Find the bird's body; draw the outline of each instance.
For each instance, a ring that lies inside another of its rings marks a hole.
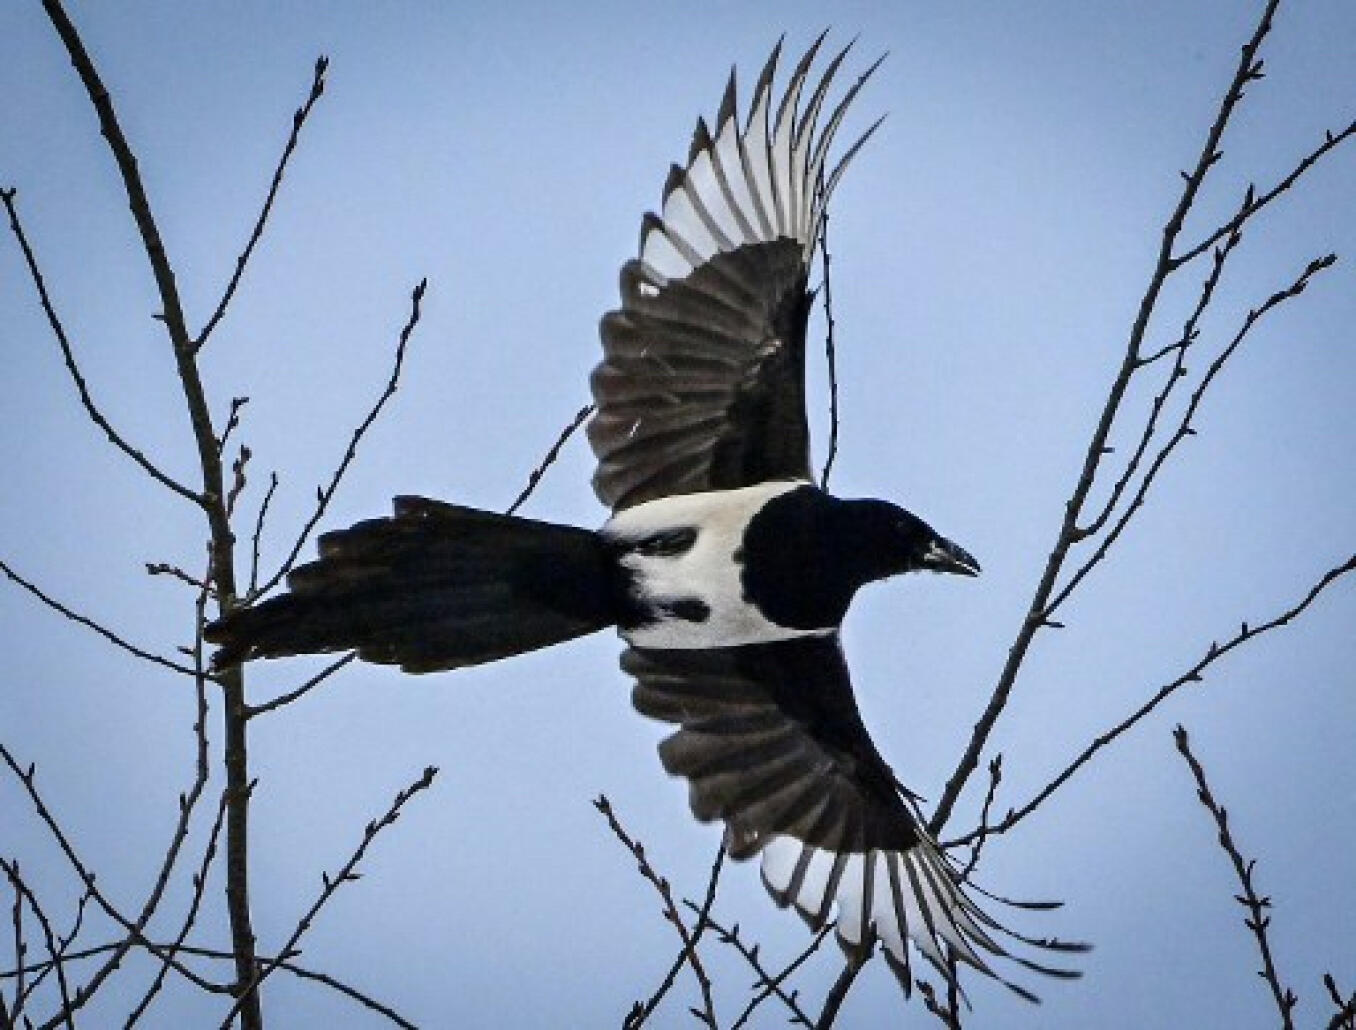
[[[992,974],[985,954],[1059,976],[1074,975],[1010,955],[997,939],[1006,932],[968,896],[962,878],[927,832],[915,801],[875,747],[858,713],[838,633],[853,596],[865,584],[915,570],[978,574],[976,560],[909,512],[884,500],[839,500],[813,484],[805,403],[805,336],[811,301],[808,277],[826,201],[873,126],[831,167],[826,161],[835,132],[873,65],[830,110],[825,106],[831,80],[848,51],[836,55],[801,105],[818,40],[796,66],[775,113],[771,86],[780,44],[759,77],[747,121],[740,127],[732,74],[712,132],[699,120],[687,162],[670,170],[661,213],[644,218],[639,256],[621,269],[622,306],[602,319],[603,358],[590,379],[597,408],[587,433],[598,460],[593,489],[613,514],[595,531],[409,497],[396,499],[395,514],[321,536],[318,560],[291,572],[288,592],[231,612],[207,629],[219,666],[262,657],[354,649],[361,658],[423,673],[479,664],[615,627],[628,645],[620,664],[636,681],[632,700],[640,712],[678,727],[659,749],[666,770],[689,781],[693,815],[725,823],[727,848],[737,860],[761,854],[763,879],[774,899],[821,927],[836,909],[838,939],[852,949],[878,938],[906,990],[912,984],[907,939],[950,979],[953,958]],[[1079,946],[1009,936],[1046,949],[1077,950]]]
[[[917,541],[916,567],[925,567],[925,550],[937,537],[925,525],[894,506],[881,510],[882,502],[842,501],[805,482],[792,480],[730,490],[695,493],[645,502],[616,514],[600,531],[622,568],[628,597],[620,633],[631,646],[649,648],[703,648],[772,642],[810,635],[825,636],[837,629],[857,588],[909,565],[909,544]],[[978,566],[957,547],[950,545],[955,571],[978,572]]]

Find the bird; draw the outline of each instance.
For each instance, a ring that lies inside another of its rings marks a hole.
[[[914,979],[908,942],[953,984],[958,961],[997,979],[1026,999],[1037,995],[997,968],[1003,962],[1064,979],[1080,974],[1019,952],[1080,952],[1086,945],[1019,935],[993,917],[928,830],[918,802],[873,744],[854,697],[839,631],[854,595],[869,583],[919,571],[977,577],[979,561],[918,516],[886,499],[841,499],[817,484],[811,465],[805,380],[807,327],[816,291],[809,285],[827,204],[845,170],[882,123],[879,118],[840,153],[832,148],[846,113],[881,61],[874,62],[830,105],[829,96],[851,42],[810,76],[826,32],[796,61],[779,96],[773,85],[784,42],[778,40],[756,81],[743,117],[732,69],[714,123],[698,119],[686,161],[670,167],[659,211],[643,216],[638,254],[620,269],[620,306],[601,319],[602,358],[589,379],[595,407],[586,432],[597,461],[592,488],[612,514],[596,531],[412,496],[396,497],[392,514],[319,536],[317,559],[290,572],[287,592],[230,611],[204,630],[219,670],[255,659],[346,651],[417,674],[476,666],[615,627],[626,646],[619,664],[634,681],[632,702],[641,714],[677,727],[658,747],[664,770],[687,781],[692,815],[724,824],[724,847],[734,860],[759,858],[762,881],[777,906],[793,908],[815,929],[836,917],[836,938],[850,952],[878,943],[907,993]]]

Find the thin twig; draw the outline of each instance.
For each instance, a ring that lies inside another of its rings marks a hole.
[[[170,960],[164,950],[154,945],[145,937],[144,928],[159,901],[166,877],[162,875],[136,922],[130,920],[117,909],[96,885],[95,876],[81,860],[55,817],[46,805],[36,787],[34,766],[23,769],[4,744],[0,742],[0,758],[10,769],[24,787],[40,819],[47,827],[53,838],[91,897],[107,915],[123,929],[126,935],[114,950],[113,956],[73,999],[77,1007],[93,995],[101,983],[121,962],[124,955],[134,945],[145,947],[162,960]],[[173,968],[203,990],[215,993],[225,989],[201,977],[177,961],[171,961]],[[171,846],[165,862],[165,869],[170,867],[180,841],[176,832],[176,840]],[[61,1014],[44,1024],[44,1030],[54,1027],[64,1020]]]
[[[923,1001],[924,1007],[933,1015],[951,1030],[958,1030],[959,1024],[955,1016],[955,1009],[950,1005],[951,991],[949,986],[947,1002],[942,1002],[937,996],[936,990],[932,983],[920,977],[915,979],[915,984]]]
[[[1227,810],[1214,799],[1208,784],[1203,767],[1190,748],[1188,731],[1180,724],[1172,731],[1177,749],[1189,766],[1197,785],[1198,798],[1212,816],[1218,830],[1218,841],[1231,861],[1242,888],[1242,894],[1234,897],[1249,912],[1243,921],[1257,941],[1263,967],[1258,973],[1269,987],[1281,1018],[1283,1030],[1294,1030],[1293,1011],[1298,999],[1291,989],[1282,986],[1276,969],[1267,934],[1270,918],[1271,898],[1257,895],[1253,882],[1255,859],[1245,862],[1229,828]]]
[[[0,559],[0,570],[6,577],[50,608],[69,620],[84,626],[101,636],[122,650],[140,659],[188,676],[196,676],[196,670],[163,657],[131,643],[98,622],[77,612],[53,598],[14,570],[4,561]]]
[[[1169,353],[1174,354],[1174,361],[1163,385],[1153,399],[1136,447],[1098,515],[1079,530],[1079,539],[1086,539],[1097,534],[1113,514],[1124,492],[1133,479],[1156,433],[1159,419],[1170,397],[1185,376],[1185,359],[1187,352],[1199,338],[1199,321],[1212,301],[1228,259],[1242,240],[1241,233],[1235,232],[1229,236],[1224,246],[1215,250],[1210,271],[1203,282],[1196,304],[1186,321],[1178,339],[1154,354],[1140,360],[1137,373]]]
[[[223,791],[199,868],[192,878],[193,888],[189,905],[178,933],[165,951],[165,956],[152,983],[139,1003],[129,1015],[124,1027],[131,1028],[147,1010],[162,987],[175,955],[183,950],[186,939],[196,920],[205,891],[210,867],[216,856],[219,838],[224,822],[227,809],[228,795]]]
[[[307,101],[294,113],[291,131],[274,174],[264,203],[244,251],[237,257],[235,270],[216,308],[193,343],[194,353],[200,350],[223,317],[238,287],[247,264],[264,231],[266,223],[282,182],[287,165],[296,147],[301,129],[314,106],[324,92],[328,58],[322,55],[315,62],[311,87]]]
[[[819,1019],[815,1024],[816,1030],[828,1030],[835,1022],[840,1009],[851,987],[857,976],[874,954],[874,940],[868,938],[862,945],[854,948],[848,956],[843,969],[827,994]]]
[[[974,727],[968,745],[945,786],[928,828],[938,837],[970,777],[974,773],[987,741],[1005,707],[1034,637],[1046,624],[1047,605],[1070,548],[1079,540],[1081,516],[1107,450],[1107,442],[1132,377],[1141,360],[1143,342],[1167,279],[1175,269],[1173,252],[1184,223],[1209,172],[1220,159],[1219,143],[1247,84],[1259,72],[1256,55],[1270,29],[1279,0],[1268,1],[1250,38],[1241,50],[1238,63],[1192,172],[1184,175],[1184,185],[1176,205],[1163,228],[1155,264],[1131,328],[1120,367],[1114,377],[1100,417],[1087,446],[1081,473],[1064,511],[1063,520],[1028,609],[989,700]]]
[[[1198,243],[1172,259],[1173,268],[1179,267],[1191,261],[1212,247],[1220,240],[1237,230],[1263,208],[1291,187],[1324,156],[1356,134],[1356,119],[1346,128],[1335,134],[1330,130],[1326,132],[1324,142],[1303,158],[1291,172],[1265,193],[1258,195],[1253,187],[1249,187],[1240,210],[1233,218],[1221,225]]]
[[[240,412],[249,401],[249,396],[237,396],[232,398],[226,424],[218,440],[217,450],[219,455],[224,453],[225,447],[233,431],[240,425]]]
[[[653,1013],[676,981],[677,975],[688,961],[689,946],[683,945],[659,986],[645,1003],[636,1002],[622,1023],[628,1030],[635,1030]],[[713,861],[703,904],[699,907],[686,898],[683,903],[698,915],[692,934],[692,944],[694,948],[707,927],[711,925],[709,921],[710,912],[715,900],[716,892],[726,853],[723,840]]]
[[[313,904],[299,920],[289,938],[274,958],[260,962],[254,977],[248,982],[221,1024],[223,1030],[229,1030],[235,1018],[251,996],[256,996],[261,983],[285,961],[297,954],[296,946],[304,934],[309,931],[315,918],[341,885],[359,879],[356,869],[377,835],[396,821],[406,803],[413,797],[431,786],[438,771],[436,767],[428,766],[417,780],[399,792],[383,816],[367,824],[357,848],[334,876],[322,872],[322,890]]]
[[[249,582],[247,597],[250,602],[259,595],[258,579],[260,566],[260,553],[261,539],[268,510],[279,483],[277,471],[270,473],[270,483],[260,505],[251,539],[251,560]]]
[[[512,515],[522,506],[535,490],[546,471],[557,459],[562,447],[595,410],[595,405],[590,404],[580,408],[571,421],[561,432],[540,463],[530,474],[527,484],[507,510],[506,514]]]
[[[202,486],[201,493],[193,495],[205,510],[210,536],[210,574],[203,579],[216,584],[219,612],[227,614],[235,601],[234,554],[235,539],[225,507],[222,456],[188,328],[174,270],[156,222],[134,152],[119,123],[112,98],[60,0],[42,0],[44,8],[84,86],[120,175],[161,302],[160,317],[168,335],[198,457]],[[236,967],[236,989],[243,992],[243,985],[257,973],[248,885],[248,805],[251,796],[245,721],[239,716],[244,704],[244,680],[240,669],[232,668],[218,678],[223,689],[224,755],[228,799],[226,859],[226,901]],[[249,991],[249,1002],[241,1011],[242,1030],[262,1030],[263,1020],[257,992]],[[178,832],[166,865],[177,852]]]
[[[257,594],[267,593],[290,571],[314,529],[323,517],[343,478],[356,456],[359,445],[367,432],[376,421],[386,404],[397,391],[402,371],[408,342],[421,316],[421,302],[428,284],[425,278],[419,282],[411,293],[411,311],[399,335],[391,373],[385,387],[375,403],[353,433],[342,458],[326,487],[317,490],[316,506],[298,536],[288,556],[277,571],[258,589]]]
[[[830,474],[837,454],[839,431],[838,386],[836,370],[835,322],[832,305],[831,282],[831,256],[828,243],[828,210],[822,196],[823,180],[816,186],[821,194],[820,202],[821,210],[820,243],[822,250],[824,305],[826,324],[825,351],[829,391],[829,439],[826,458],[820,475],[820,488],[827,490]]]
[[[40,303],[59,346],[66,366],[87,415],[104,434],[110,443],[133,460],[154,480],[184,498],[200,506],[204,503],[204,498],[161,470],[141,451],[129,443],[110,423],[95,403],[77,363],[68,337],[48,292],[35,255],[27,239],[19,219],[14,201],[16,189],[0,189],[0,199],[8,212],[11,229],[21,249]]]
[[[746,946],[739,937],[739,928],[737,923],[727,931],[713,922],[712,927],[718,933],[718,939],[734,947],[755,972],[757,979],[754,986],[760,989],[731,1026],[731,1030],[740,1030],[759,1007],[770,997],[776,996],[789,1010],[791,1024],[812,1027],[811,1021],[798,1004],[798,991],[787,992],[781,987],[808,959],[818,951],[823,942],[835,929],[837,923],[830,921],[820,928],[811,941],[791,962],[775,975],[769,973],[761,963],[758,945]]]
[[[148,575],[154,576],[167,575],[199,590],[206,588],[207,584],[176,566],[165,563],[145,562],[145,569]]]
[[[710,981],[696,949],[696,938],[683,921],[673,897],[669,882],[657,873],[646,856],[644,846],[628,834],[617,818],[609,800],[601,794],[592,804],[605,817],[613,833],[634,857],[640,874],[654,886],[664,905],[664,918],[673,925],[683,944],[683,953],[698,982],[703,1002],[703,1009],[690,1009],[696,1017],[714,1030],[718,1025],[715,1015]],[[630,1015],[624,1025],[630,1030],[641,1024],[631,1022]]]
[[[357,658],[359,652],[353,651],[335,661],[295,689],[262,704],[248,706],[245,711],[245,718],[250,719],[282,707],[299,699]]]
[[[1331,267],[1336,261],[1335,255],[1329,254],[1311,261],[1291,285],[1273,294],[1259,307],[1249,311],[1243,323],[1229,343],[1211,363],[1188,402],[1175,431],[1161,447],[1145,472],[1132,498],[1112,528],[1099,541],[1093,553],[1060,588],[1043,612],[1043,619],[1048,623],[1054,614],[1092,570],[1102,561],[1145,502],[1148,492],[1171,456],[1182,442],[1196,434],[1192,422],[1207,392],[1219,373],[1248,336],[1253,327],[1273,309],[1304,292],[1313,276]]]
[[[12,1025],[12,1019],[22,1013],[26,993],[23,966],[28,949],[25,940],[23,916],[24,893],[18,880],[18,866],[16,861],[13,866],[13,871],[10,876],[14,897],[11,913],[11,920],[13,931],[13,944],[16,964],[20,970],[15,988],[14,1017],[10,1016],[7,1008],[5,1012],[5,1026]]]
[[[1301,600],[1270,620],[1256,625],[1244,622],[1237,633],[1222,644],[1212,643],[1203,656],[1185,672],[1161,687],[1152,697],[1126,718],[1096,738],[1074,759],[1027,803],[1018,808],[1010,809],[1004,818],[983,832],[991,834],[1006,832],[1037,809],[1082,768],[1100,751],[1139,723],[1181,687],[1202,681],[1204,671],[1222,657],[1262,635],[1288,624],[1312,605],[1319,595],[1340,578],[1356,570],[1356,554],[1346,561],[1330,569],[1309,589]],[[967,843],[983,831],[976,830],[948,842],[952,845]]]
[[[989,762],[989,783],[981,809],[977,835],[973,841],[968,861],[961,871],[959,878],[961,882],[966,882],[977,866],[984,846],[987,840],[991,809],[1002,777],[1002,756],[1000,752]]]
[[[277,968],[300,978],[323,984],[381,1015],[397,1025],[408,1030],[415,1030],[415,1025],[402,1017],[388,1006],[329,975],[300,966],[288,959],[277,962]],[[185,944],[178,949],[181,953],[195,957],[227,961],[233,960],[234,952]],[[94,946],[65,956],[66,961],[73,962],[94,958],[120,948],[120,942]],[[42,975],[53,966],[49,960],[28,964],[20,971]],[[0,970],[0,980],[14,978],[20,970]],[[156,944],[151,946],[158,951],[168,950],[168,945]],[[259,956],[261,961],[274,961],[270,956]]]
[[[1327,1030],[1356,1030],[1356,990],[1347,999],[1343,997],[1331,973],[1324,973],[1323,982],[1336,1009],[1327,1026]]]
[[[0,858],[0,870],[4,871],[14,888],[16,895],[15,913],[16,943],[19,949],[24,947],[20,930],[21,899],[26,902],[39,924],[47,951],[56,975],[65,1023],[69,1030],[75,1030],[72,1016],[73,1004],[60,949],[48,918],[34,893],[21,877],[18,862]],[[16,984],[16,1002],[13,1016],[18,1017],[25,1006],[26,997],[22,977]],[[40,982],[35,980],[29,991]]]

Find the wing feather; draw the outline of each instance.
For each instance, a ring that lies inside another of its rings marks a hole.
[[[742,128],[733,71],[727,83],[712,132],[699,118],[685,164],[671,167],[658,212],[643,217],[638,257],[622,268],[621,307],[602,319],[603,360],[591,380],[597,410],[587,432],[599,463],[593,483],[600,499],[616,510],[672,494],[748,486],[770,480],[810,478],[809,436],[805,410],[804,349],[810,298],[807,285],[823,208],[831,191],[820,183],[824,158],[864,75],[818,125],[832,79],[848,50],[835,55],[811,89],[809,73],[825,38],[822,34],[798,61],[779,97],[772,86],[783,44],[777,44],[758,77]],[[665,421],[663,447],[635,447],[632,441],[651,438],[650,419]],[[692,412],[685,426],[673,419],[673,410]]]
[[[995,972],[990,962],[999,958],[1055,977],[1078,975],[1010,954],[989,931],[1001,932],[1027,945],[1057,951],[1080,951],[1081,945],[1038,941],[1010,933],[973,901],[961,877],[926,830],[914,804],[872,742],[859,716],[837,634],[770,643],[700,650],[629,649],[622,657],[622,668],[637,679],[632,699],[640,712],[679,727],[659,748],[665,770],[688,780],[692,812],[700,821],[724,820],[730,854],[740,860],[762,852],[761,875],[769,892],[780,907],[793,907],[813,928],[823,927],[836,908],[838,940],[849,950],[879,938],[892,968],[907,989],[911,983],[907,940],[944,976],[950,977],[957,959],[1030,998],[1032,993]]]

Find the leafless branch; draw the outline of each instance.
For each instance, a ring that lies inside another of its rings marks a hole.
[[[1278,1010],[1283,1030],[1294,1030],[1293,1011],[1298,999],[1292,990],[1282,986],[1275,966],[1267,933],[1270,921],[1271,898],[1257,895],[1253,882],[1255,859],[1245,862],[1229,827],[1227,810],[1215,800],[1208,784],[1203,767],[1191,750],[1187,730],[1179,724],[1173,732],[1177,749],[1189,766],[1197,785],[1198,798],[1214,819],[1218,832],[1218,842],[1229,858],[1242,888],[1242,893],[1235,898],[1249,912],[1243,922],[1256,938],[1262,962],[1259,974],[1269,987]]]
[[[1300,178],[1322,158],[1356,134],[1356,119],[1344,129],[1337,133],[1327,131],[1323,142],[1299,162],[1296,167],[1271,189],[1258,196],[1251,185],[1246,192],[1241,208],[1233,218],[1221,225],[1198,243],[1171,259],[1174,269],[1191,261],[1212,247],[1220,240],[1236,231],[1268,204],[1294,185]]]
[[[815,1024],[816,1030],[828,1030],[836,1020],[840,1009],[857,976],[874,955],[874,941],[868,938],[863,944],[850,952],[842,970],[827,994],[820,1016]]]
[[[29,909],[37,920],[43,935],[45,946],[56,975],[66,1026],[74,1030],[74,1024],[71,1017],[72,1005],[71,995],[60,948],[50,922],[36,896],[20,875],[19,862],[0,859],[0,870],[4,871],[15,892],[14,920],[16,940],[16,950],[21,961],[25,947],[21,930],[22,902],[26,901]],[[22,1013],[26,1000],[23,979],[19,978],[16,984],[16,1001],[13,1013],[14,1018]]]
[[[264,231],[266,223],[282,182],[287,165],[296,147],[301,130],[312,109],[324,92],[328,58],[322,55],[316,60],[308,99],[294,114],[290,133],[272,180],[262,208],[243,252],[237,257],[235,270],[216,308],[193,343],[194,353],[200,350],[223,317],[238,287],[249,260]],[[232,426],[228,423],[227,434]]]
[[[1183,173],[1184,184],[1175,206],[1164,225],[1155,264],[1132,324],[1119,368],[1112,380],[1103,409],[1089,440],[1079,477],[1065,506],[1062,522],[1029,606],[989,700],[974,727],[968,743],[944,789],[929,824],[933,834],[940,834],[978,763],[989,738],[1007,703],[1033,640],[1042,629],[1061,625],[1051,618],[1055,604],[1068,596],[1069,583],[1056,598],[1057,585],[1071,549],[1110,518],[1115,501],[1085,527],[1084,512],[1107,455],[1113,452],[1108,442],[1134,374],[1171,351],[1161,350],[1145,358],[1144,343],[1168,278],[1184,264],[1174,253],[1185,222],[1209,174],[1221,159],[1220,141],[1244,93],[1245,86],[1261,77],[1262,65],[1258,53],[1270,31],[1279,0],[1268,0],[1247,43],[1242,47],[1232,79],[1222,99],[1192,171]],[[1240,208],[1240,215],[1207,240],[1206,247],[1234,234],[1258,208],[1254,197],[1248,196]],[[1292,288],[1302,290],[1310,276],[1331,262],[1326,257],[1312,264]],[[1286,299],[1284,290],[1260,310],[1250,313],[1242,336],[1264,311]],[[1144,480],[1122,519],[1121,528],[1143,501]],[[1347,136],[1343,135],[1301,163],[1305,170]],[[1075,585],[1100,558],[1095,556],[1074,576]],[[1190,343],[1196,316],[1192,316],[1182,348]],[[1171,442],[1158,456],[1164,459],[1177,444]],[[1187,417],[1182,436],[1194,432]],[[1150,434],[1157,414],[1150,414]],[[1240,335],[1226,352],[1242,341]],[[1219,370],[1213,365],[1209,379]],[[1213,292],[1210,278],[1206,288]]]
[[[36,787],[34,766],[23,769],[4,744],[0,742],[0,758],[20,781],[36,811],[90,896],[109,917],[122,928],[126,936],[118,945],[109,961],[76,994],[72,1000],[77,1007],[94,995],[103,981],[121,962],[126,953],[135,945],[145,947],[203,990],[217,992],[225,989],[200,977],[145,938],[144,927],[157,907],[168,877],[166,870],[172,868],[182,836],[177,828],[174,841],[168,851],[158,882],[135,922],[124,916],[108,899],[96,884],[94,875],[77,854],[60,824],[43,800]],[[49,1030],[65,1020],[64,1014],[60,1013],[43,1025],[44,1030]]]
[[[690,950],[685,944],[680,950],[658,988],[644,1004],[635,1002],[623,1025],[629,1028],[639,1027],[653,1013],[676,981],[677,975],[688,962]],[[706,894],[700,908],[689,900],[684,898],[684,904],[693,910],[697,916],[692,935],[692,943],[694,948],[707,927],[711,925],[709,921],[710,910],[715,900],[716,892],[726,853],[723,841],[713,861]]]
[[[0,571],[9,579],[48,607],[64,617],[93,631],[124,651],[140,659],[188,676],[197,676],[194,669],[163,657],[131,643],[98,622],[77,612],[53,598],[37,586],[12,569],[6,562],[0,559]]]
[[[245,986],[221,1025],[224,1030],[229,1030],[235,1018],[266,978],[284,962],[297,954],[296,945],[312,925],[315,918],[341,885],[359,879],[360,875],[356,870],[370,846],[380,832],[396,822],[403,808],[413,797],[431,786],[438,771],[436,767],[430,766],[425,768],[420,777],[398,793],[385,814],[365,826],[362,839],[357,848],[334,876],[322,872],[323,888],[315,901],[300,919],[286,942],[274,958],[261,962],[255,975]]]
[[[1206,393],[1222,369],[1258,322],[1269,312],[1286,301],[1302,294],[1312,277],[1335,264],[1336,256],[1331,254],[1311,261],[1291,285],[1273,294],[1258,308],[1249,311],[1242,325],[1230,342],[1212,362],[1189,400],[1174,432],[1160,448],[1144,474],[1130,501],[1112,528],[1101,537],[1093,553],[1058,591],[1043,611],[1043,620],[1048,623],[1054,614],[1084,579],[1107,555],[1135,515],[1142,507],[1156,478],[1180,443],[1197,433],[1192,424]]]
[[[273,471],[270,475],[270,484],[262,500],[257,514],[255,526],[251,539],[251,559],[248,596],[252,598],[259,594],[258,581],[260,562],[260,544],[266,517],[270,504],[278,486],[278,475]]]
[[[20,222],[15,204],[16,189],[0,189],[0,199],[8,212],[11,229],[21,249],[41,305],[62,353],[63,359],[88,417],[103,432],[110,443],[133,460],[154,480],[182,497],[200,506],[204,503],[203,497],[164,472],[140,450],[129,443],[111,424],[94,401],[74,356],[73,350],[63,324],[49,295],[35,255]]]
[[[353,987],[327,974],[303,967],[289,960],[277,962],[277,968],[303,979],[322,984],[342,994],[401,1027],[415,1030],[415,1025],[402,1017],[391,1008]],[[233,960],[234,952],[185,944],[177,950],[186,955],[203,958],[227,961]],[[121,946],[120,942],[99,945],[66,955],[66,961],[77,962],[110,953]],[[48,961],[31,963],[19,970],[0,970],[0,980],[15,978],[19,973],[42,975],[51,970],[53,963]],[[170,945],[157,943],[151,946],[154,950],[167,951]],[[275,961],[270,956],[260,956],[261,961]]]
[[[1213,642],[1202,657],[1185,672],[1163,686],[1147,701],[1123,720],[1096,738],[1052,780],[1027,803],[1016,809],[1010,809],[1004,818],[986,830],[990,835],[1007,831],[1032,813],[1080,770],[1100,751],[1139,723],[1182,686],[1202,682],[1204,671],[1221,658],[1258,637],[1288,624],[1311,606],[1321,593],[1342,577],[1356,570],[1356,555],[1325,573],[1306,593],[1302,599],[1278,615],[1261,624],[1242,623],[1238,632],[1221,644]],[[947,842],[952,845],[971,842],[981,833],[979,829]]]
[[[817,932],[809,945],[782,970],[774,974],[763,965],[758,944],[747,945],[740,936],[738,923],[726,928],[708,916],[706,922],[716,934],[719,941],[733,947],[753,970],[757,979],[753,986],[759,990],[731,1026],[731,1030],[738,1030],[747,1024],[750,1017],[768,998],[775,996],[788,1010],[792,1025],[811,1027],[812,1023],[799,1004],[798,990],[786,991],[783,985],[820,947],[823,942],[833,931],[836,924],[830,921]]]
[[[825,351],[829,391],[829,440],[826,457],[820,476],[820,489],[827,489],[832,467],[837,454],[839,431],[838,385],[836,368],[835,323],[832,305],[831,280],[831,255],[828,242],[828,227],[829,217],[827,205],[821,206],[820,243],[822,253],[824,306],[826,322]],[[822,179],[816,187],[821,193],[821,204],[823,184]]]
[[[1330,973],[1324,973],[1323,982],[1336,1008],[1335,1012],[1327,1025],[1328,1030],[1356,1030],[1356,990],[1346,999],[1342,995],[1335,980]]]
[[[333,662],[320,672],[295,689],[259,705],[248,706],[245,713],[246,718],[252,718],[280,708],[299,699],[357,658],[357,652],[353,651]]]
[[[562,447],[592,413],[596,405],[590,404],[580,408],[570,423],[562,430],[554,444],[550,447],[542,461],[530,474],[527,484],[507,510],[507,514],[512,515],[522,506],[535,490],[546,471],[557,459]]]
[[[200,865],[192,880],[193,888],[188,908],[176,937],[165,950],[165,956],[151,985],[129,1016],[125,1025],[129,1028],[136,1024],[149,1007],[161,989],[175,957],[184,947],[185,941],[195,922],[204,896],[210,868],[216,856],[219,838],[224,822],[227,809],[228,795],[223,791]]]
[[[989,783],[980,813],[978,831],[972,843],[971,852],[966,864],[961,871],[960,878],[962,882],[966,881],[977,867],[983,848],[988,836],[988,829],[990,822],[990,814],[1002,776],[1002,753],[995,755],[989,764]]]
[[[693,931],[689,931],[678,910],[668,881],[657,873],[647,858],[643,844],[631,837],[622,826],[606,796],[600,795],[592,804],[605,817],[613,833],[634,857],[640,874],[654,886],[664,905],[664,918],[673,925],[682,942],[684,957],[692,969],[702,994],[703,1009],[690,1009],[696,1017],[714,1030],[717,1025],[711,991],[711,983],[696,949],[697,937]],[[640,1006],[641,1012],[633,1008],[623,1024],[626,1030],[636,1030],[651,1013]]]
[[[317,490],[316,505],[282,566],[258,589],[257,594],[267,593],[290,571],[314,529],[323,517],[345,474],[355,458],[362,439],[377,419],[386,404],[397,391],[403,367],[408,342],[421,317],[421,304],[427,285],[427,279],[420,281],[411,293],[411,311],[400,333],[394,357],[393,367],[384,390],[353,433],[343,456],[326,487]]]
[[[1138,443],[1099,514],[1087,525],[1079,529],[1080,539],[1095,536],[1113,515],[1124,492],[1133,480],[1143,458],[1155,436],[1160,417],[1170,397],[1185,376],[1185,356],[1199,338],[1199,322],[1212,300],[1228,259],[1242,240],[1241,233],[1235,232],[1229,236],[1224,246],[1215,251],[1210,271],[1204,281],[1195,307],[1186,321],[1178,339],[1152,355],[1141,359],[1137,372],[1168,354],[1174,355],[1174,361],[1163,385],[1153,399]]]
[[[210,538],[210,573],[204,579],[215,583],[220,611],[228,611],[237,595],[234,574],[234,538],[225,504],[220,446],[196,360],[196,350],[188,330],[174,270],[157,225],[139,170],[136,156],[119,123],[112,98],[60,0],[42,0],[44,8],[84,86],[122,180],[127,198],[161,301],[160,317],[168,335],[201,468],[202,491],[192,495],[205,510]],[[237,968],[236,989],[251,1000],[242,1010],[242,1030],[262,1030],[263,1022],[256,991],[244,992],[244,986],[256,973],[253,931],[248,896],[248,807],[250,795],[245,723],[239,714],[244,706],[244,679],[239,669],[228,670],[218,679],[223,688],[224,752],[228,798],[227,831],[227,907]],[[168,861],[175,856],[180,838],[178,830]],[[128,939],[140,935],[140,925]]]

